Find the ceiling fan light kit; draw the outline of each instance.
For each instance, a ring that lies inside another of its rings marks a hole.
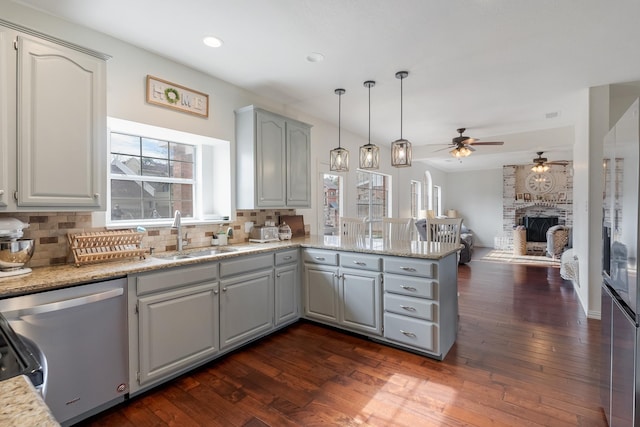
[[[400,71],[395,74],[396,78],[400,79],[401,87],[401,107],[400,114],[401,112],[400,123],[400,138],[392,143],[391,148],[391,163],[393,167],[406,167],[411,166],[412,158],[412,148],[410,142],[402,137],[403,102],[403,87],[402,83],[404,78],[408,76],[408,71]]]
[[[370,130],[371,124],[371,112],[370,91],[371,87],[375,87],[375,81],[368,80],[364,82],[364,86],[368,88],[369,94],[369,134],[368,143],[360,147],[359,158],[359,167],[362,169],[374,170],[379,168],[379,147],[371,143],[371,134]]]
[[[541,151],[536,153],[539,157],[533,159],[534,166],[531,169],[532,172],[537,173],[543,173],[549,171],[551,165],[558,165],[565,166],[569,164],[569,162],[564,160],[560,161],[555,161],[549,162],[547,158],[542,157],[543,152]]]
[[[349,151],[346,149],[341,147],[341,97],[347,90],[340,88],[333,91],[338,95],[339,99],[339,109],[338,132],[338,138],[339,146],[330,151],[330,170],[337,172],[347,172],[349,169]]]

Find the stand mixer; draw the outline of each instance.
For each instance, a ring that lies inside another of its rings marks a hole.
[[[32,270],[23,266],[31,259],[34,251],[35,244],[33,239],[22,239],[23,233],[23,229],[30,225],[13,218],[0,218],[0,279],[6,277],[27,274]]]

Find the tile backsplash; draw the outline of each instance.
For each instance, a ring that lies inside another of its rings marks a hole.
[[[88,212],[53,212],[19,213],[0,213],[0,217],[12,217],[31,225],[24,230],[23,238],[34,239],[36,244],[34,254],[27,267],[39,267],[60,264],[73,263],[73,256],[69,253],[68,233],[74,234],[89,232],[104,231],[105,227],[92,227],[92,214]],[[233,229],[233,238],[229,239],[230,244],[248,241],[248,234],[244,229],[244,223],[250,221],[259,226],[272,219],[277,223],[280,215],[296,215],[295,209],[278,209],[270,210],[237,210],[235,221],[223,224],[183,225],[182,230],[188,234],[188,248],[193,248],[210,246],[213,234],[221,230]],[[147,227],[141,244],[145,248],[154,248],[155,253],[176,250],[176,230],[167,225],[162,227]],[[309,234],[308,223],[305,227],[305,233]]]

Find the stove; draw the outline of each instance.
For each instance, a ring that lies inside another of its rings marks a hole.
[[[45,374],[44,369],[32,351],[28,347],[21,337],[16,334],[4,316],[0,313],[0,380],[3,380],[20,375],[26,375],[31,381],[35,388],[39,388],[43,386]]]

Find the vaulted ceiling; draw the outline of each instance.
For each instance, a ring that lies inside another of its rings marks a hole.
[[[296,109],[337,125],[337,99],[334,88],[346,88],[342,101],[342,129],[368,137],[368,93],[362,82],[375,79],[377,85],[371,89],[371,140],[384,145],[400,137],[400,80],[395,78],[396,71],[405,70],[410,74],[403,82],[403,136],[414,143],[416,158],[425,159],[445,169],[455,166],[444,147],[456,135],[456,128],[466,127],[466,135],[484,140],[504,139],[503,147],[482,147],[472,156],[477,163],[507,162],[504,153],[510,153],[511,163],[530,160],[541,150],[551,159],[571,157],[571,139],[557,139],[570,134],[583,97],[578,96],[587,87],[640,79],[640,57],[637,53],[637,21],[640,14],[639,0],[231,0],[91,0],[20,0],[24,4],[108,34],[217,77],[280,103],[282,107]],[[214,50],[201,43],[204,35],[213,35],[223,39],[223,46]],[[538,130],[535,147],[526,135]],[[307,60],[318,52],[325,59],[317,62]]]

